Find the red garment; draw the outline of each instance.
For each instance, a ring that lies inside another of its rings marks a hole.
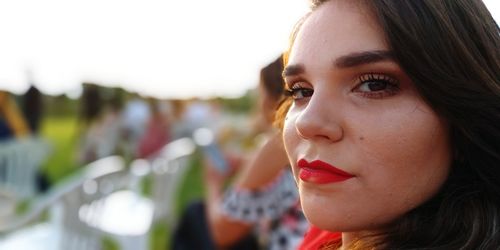
[[[341,241],[341,233],[337,232],[331,232],[323,230],[320,229],[312,225],[311,225],[308,231],[305,235],[303,240],[297,249],[302,250],[315,250],[319,249],[319,247],[328,242],[337,241]]]
[[[163,118],[157,117],[153,117],[149,122],[146,132],[140,140],[139,143],[137,155],[140,158],[146,158],[157,152],[160,149],[170,140],[169,129],[168,125]]]

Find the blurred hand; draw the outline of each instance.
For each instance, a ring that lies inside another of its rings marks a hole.
[[[210,186],[217,185],[215,184],[220,185],[224,182],[227,177],[227,173],[222,172],[215,166],[211,160],[204,157],[203,162],[204,180],[206,185]]]
[[[228,165],[228,171],[220,171],[214,164],[211,160],[204,156],[203,162],[204,168],[204,180],[207,185],[212,186],[216,185],[217,186],[221,186],[230,178],[236,175],[239,171],[243,162],[243,157],[238,154],[233,154],[224,152],[224,157]]]

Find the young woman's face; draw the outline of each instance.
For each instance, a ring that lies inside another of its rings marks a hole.
[[[286,82],[294,100],[285,120],[284,133],[284,142],[299,189],[302,207],[307,218],[318,227],[332,231],[376,231],[432,197],[442,185],[447,177],[451,162],[450,148],[447,125],[420,97],[409,78],[393,59],[382,30],[366,10],[350,1],[335,1],[331,0],[310,15],[302,26],[291,49],[287,66],[284,72]]]

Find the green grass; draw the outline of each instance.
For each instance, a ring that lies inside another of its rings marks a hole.
[[[51,183],[55,183],[76,170],[78,166],[76,159],[77,146],[78,142],[77,133],[77,121],[76,116],[50,116],[43,119],[42,126],[41,135],[51,143],[52,151],[50,156],[42,167],[43,172],[46,174]]]
[[[190,202],[194,200],[202,198],[203,196],[204,185],[202,177],[203,170],[201,167],[201,158],[197,154],[196,157],[193,157],[189,171],[187,172],[183,183],[180,188],[176,198],[177,201],[176,204],[175,212],[177,216],[180,216],[183,211]]]

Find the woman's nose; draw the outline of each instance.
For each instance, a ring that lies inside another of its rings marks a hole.
[[[341,117],[340,106],[336,105],[331,100],[323,101],[322,98],[313,95],[307,104],[299,113],[295,121],[295,125],[298,135],[304,139],[311,140],[327,140],[331,142],[336,142],[342,140],[344,133],[341,123],[342,119]],[[316,93],[315,93],[315,95],[321,95]]]

